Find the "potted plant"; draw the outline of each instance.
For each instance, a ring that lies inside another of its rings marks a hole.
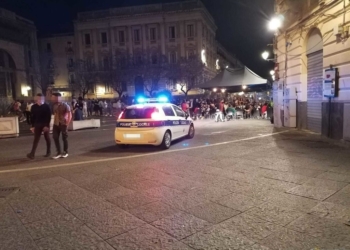
[[[14,115],[9,112],[10,103],[7,98],[0,98],[0,138],[17,137],[19,136],[19,124],[18,117]]]

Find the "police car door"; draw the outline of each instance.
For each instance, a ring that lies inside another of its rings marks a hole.
[[[179,137],[183,137],[187,132],[186,117],[184,112],[178,107],[174,105],[173,106],[173,107],[175,111],[177,116],[177,120],[179,124],[175,127],[178,127],[179,135]]]
[[[170,104],[168,105],[164,105],[162,108],[167,120],[166,122],[170,129],[171,130],[173,139],[181,137],[179,125],[178,117],[177,117],[175,112],[171,105]]]

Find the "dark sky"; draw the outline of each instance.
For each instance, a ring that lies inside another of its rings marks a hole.
[[[217,40],[229,51],[234,54],[248,67],[263,77],[268,77],[269,71],[273,68],[273,64],[263,61],[261,57],[261,53],[268,48],[266,44],[271,44],[273,36],[267,29],[267,24],[268,20],[273,14],[273,8],[274,0],[201,0],[205,5],[215,20],[218,27],[217,36]],[[34,21],[39,31],[39,35],[46,34],[73,31],[72,20],[75,18],[78,11],[85,11],[109,8],[114,7],[119,7],[166,2],[183,1],[187,0],[0,0],[0,7],[13,11],[22,16]]]

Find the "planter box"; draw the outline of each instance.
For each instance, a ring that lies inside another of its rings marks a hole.
[[[0,120],[0,138],[4,138],[17,137],[19,136],[19,123],[17,115],[16,117],[1,117]]]
[[[71,121],[71,122],[68,127],[69,130],[71,131],[83,129],[92,128],[97,128],[101,127],[100,120],[101,119],[91,119],[89,120],[75,121]]]

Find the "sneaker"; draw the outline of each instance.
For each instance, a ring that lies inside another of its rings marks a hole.
[[[61,157],[62,158],[67,158],[68,156],[68,152],[67,154],[66,152],[62,154]]]
[[[62,154],[58,154],[55,156],[51,158],[53,159],[58,159],[62,157]]]
[[[32,160],[35,158],[33,154],[29,153],[27,154],[27,158],[28,158]]]

